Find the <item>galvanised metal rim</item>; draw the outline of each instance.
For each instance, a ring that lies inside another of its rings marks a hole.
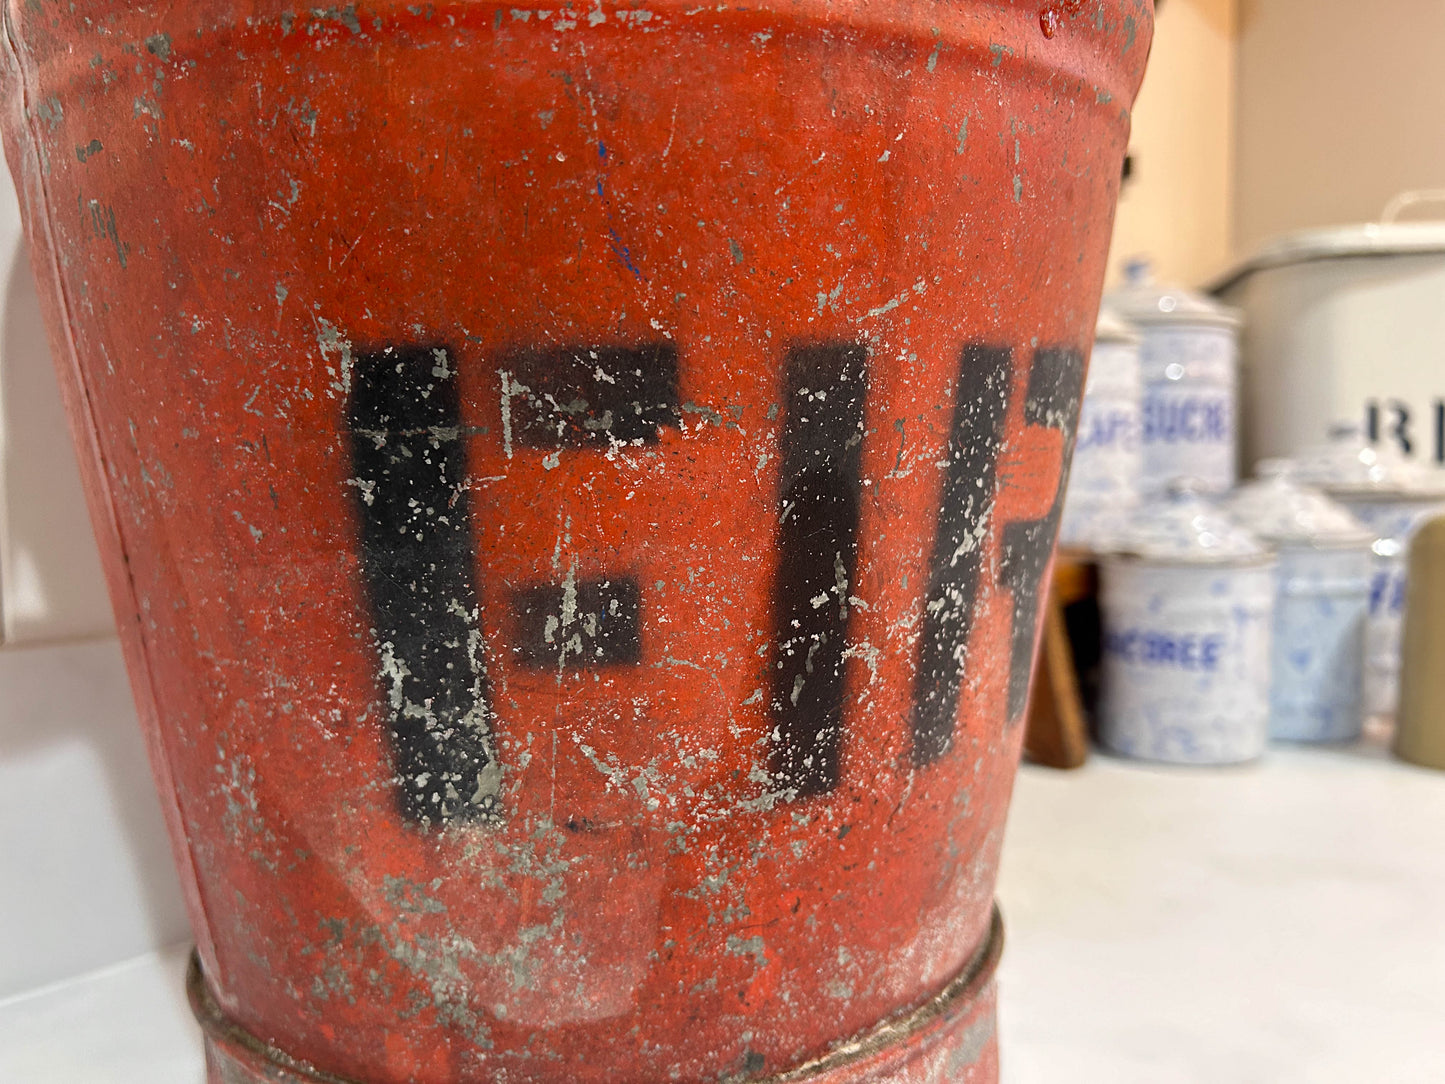
[[[282,1071],[297,1084],[362,1084],[357,1081],[320,1070],[261,1040],[228,1018],[215,1000],[203,975],[198,955],[193,949],[187,971],[186,990],[190,1006],[208,1041],[214,1043],[228,1054],[245,1062],[263,1061],[268,1068]],[[277,1080],[288,1080],[284,1075]]]
[[[1004,932],[1000,910],[994,905],[986,940],[961,971],[937,995],[918,1007],[884,1021],[819,1058],[772,1076],[757,1079],[756,1084],[806,1084],[843,1068],[894,1051],[905,1052],[911,1039],[943,1026],[967,1010],[993,980],[1003,948]],[[260,1039],[226,1016],[207,985],[196,952],[191,953],[185,985],[190,1006],[206,1037],[229,1054],[247,1061],[262,1061],[270,1068],[288,1073],[297,1084],[361,1084],[365,1083],[323,1071]]]
[[[805,1084],[852,1064],[895,1050],[904,1050],[913,1038],[944,1025],[970,1007],[993,979],[1003,949],[1004,933],[1000,911],[995,903],[992,910],[989,931],[984,943],[956,977],[933,998],[909,1012],[884,1021],[859,1037],[845,1042],[824,1056],[779,1074],[764,1078],[757,1084]]]

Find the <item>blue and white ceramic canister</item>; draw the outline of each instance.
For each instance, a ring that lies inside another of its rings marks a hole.
[[[1098,728],[1103,745],[1124,756],[1178,764],[1215,765],[1252,761],[1266,750],[1269,720],[1269,666],[1275,590],[1275,559],[1259,541],[1201,498],[1192,486],[1175,484],[1164,498],[1144,504],[1136,521],[1112,543],[1115,549],[1102,561],[1101,606],[1104,638]]]
[[[1161,493],[1172,479],[1194,478],[1204,492],[1222,493],[1233,487],[1237,478],[1238,313],[1199,295],[1177,287],[1162,288],[1153,282],[1147,263],[1135,262],[1128,266],[1126,286],[1106,299],[1110,306],[1142,335],[1140,361],[1143,387],[1141,440],[1143,453],[1141,485],[1144,494]]]
[[[1323,490],[1371,531],[1376,537],[1365,634],[1363,689],[1365,715],[1394,715],[1398,702],[1409,543],[1417,529],[1435,515],[1445,514],[1445,474],[1405,459],[1386,445],[1368,446],[1357,426],[1336,426],[1330,442],[1301,454],[1292,473],[1296,480]]]
[[[1075,451],[1060,528],[1060,545],[1092,550],[1101,533],[1115,531],[1132,515],[1138,503],[1141,471],[1141,406],[1140,335],[1106,308],[1100,314],[1081,407]]]
[[[1365,625],[1369,608],[1374,536],[1342,507],[1319,491],[1290,480],[1290,462],[1272,459],[1257,466],[1258,479],[1240,487],[1225,502],[1230,515],[1276,552],[1279,561],[1271,665],[1270,738],[1295,742],[1343,742],[1358,739],[1363,725],[1362,688]]]

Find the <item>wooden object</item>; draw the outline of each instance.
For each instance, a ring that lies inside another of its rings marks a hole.
[[[1056,561],[1043,617],[1043,627],[1033,674],[1024,750],[1030,761],[1060,769],[1077,769],[1087,761],[1089,746],[1087,722],[1075,661],[1064,617],[1065,607],[1091,596],[1097,588],[1096,568],[1085,554],[1061,550]]]

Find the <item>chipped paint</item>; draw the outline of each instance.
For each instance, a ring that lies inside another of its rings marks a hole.
[[[615,5],[258,7],[222,34],[191,8],[76,4],[14,7],[7,145],[68,358],[62,366],[133,676],[200,945],[193,995],[210,1041],[212,1084],[304,1079],[303,1062],[341,1079],[654,1079],[987,1084],[996,1078],[990,900],[1037,610],[1078,403],[1071,394],[1102,282],[1110,207],[1148,37],[1147,11],[1132,0],[1099,0],[1105,18],[1064,15],[1046,46],[1036,16],[970,3],[913,11],[856,8],[857,35],[836,35],[801,10]]]

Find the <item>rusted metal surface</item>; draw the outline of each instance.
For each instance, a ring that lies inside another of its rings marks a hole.
[[[138,8],[15,1],[7,5],[9,105],[5,129],[134,684],[217,1018],[298,1066],[366,1082],[790,1079],[993,1080],[992,985],[969,968],[991,958],[991,893],[1028,686],[1041,579],[1050,560],[1133,98],[1147,54],[1152,13],[1144,0],[1028,3],[553,6],[471,4],[313,8],[223,0]],[[306,1079],[212,1043],[212,1080]],[[878,1032],[952,997],[925,1028]]]
[[[757,1079],[759,1084],[864,1084],[887,1081],[891,1084],[945,1080],[969,1084],[997,1078],[994,975],[1003,944],[1002,924],[996,909],[988,937],[964,971],[933,999],[833,1048],[824,1056],[784,1072]],[[304,1084],[356,1084],[320,1070],[258,1040],[225,1017],[207,987],[198,960],[193,955],[187,978],[187,993],[196,1016],[207,1036],[208,1071],[222,1084],[252,1084],[279,1079]]]

